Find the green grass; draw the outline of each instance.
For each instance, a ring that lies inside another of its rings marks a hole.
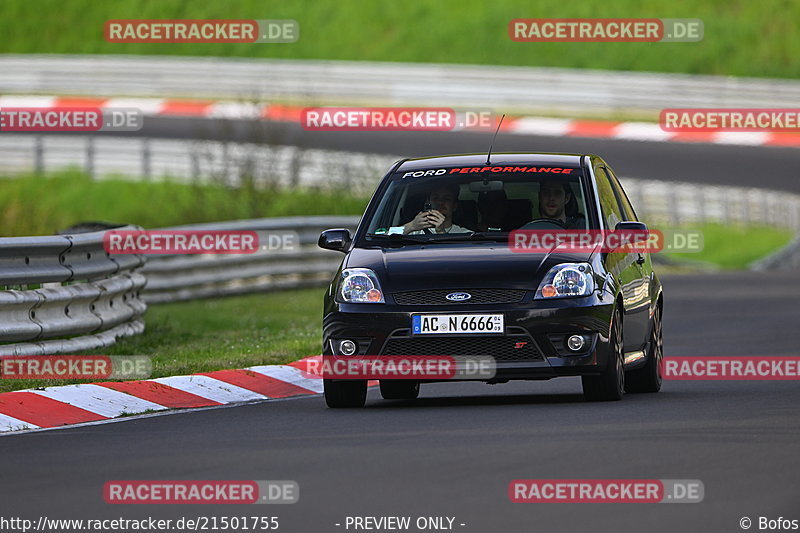
[[[325,59],[465,63],[675,72],[727,75],[800,78],[800,34],[795,26],[800,17],[800,3],[787,0],[676,0],[668,3],[658,0],[585,0],[581,2],[504,0],[413,0],[406,2],[383,2],[371,0],[343,0],[335,2],[316,0],[233,0],[214,2],[188,2],[184,0],[122,0],[103,2],[88,0],[4,0],[0,28],[0,53],[141,54],[189,55],[262,58]],[[576,18],[580,17],[629,18],[641,17],[698,18],[705,22],[705,39],[698,43],[517,43],[510,40],[506,29],[513,18]],[[183,18],[252,19],[296,19],[300,25],[300,40],[290,44],[107,44],[103,37],[103,23],[110,19],[179,19]]]
[[[792,238],[790,231],[755,225],[746,227],[710,223],[683,228],[703,231],[704,249],[698,253],[663,253],[666,258],[677,260],[690,266],[692,262],[703,263],[727,270],[745,269],[750,263],[789,243]]]
[[[146,355],[152,358],[154,377],[188,374],[230,368],[241,368],[258,365],[286,363],[306,356],[320,353],[323,287],[199,301],[167,304],[149,307],[146,316],[146,331],[142,335],[120,339],[115,346],[85,353],[97,355]],[[4,380],[0,381],[0,392],[90,381],[46,380]]]
[[[366,206],[367,198],[354,196],[348,191],[309,189],[255,189],[251,187],[235,188],[212,184],[204,185],[188,185],[172,181],[146,182],[112,178],[94,181],[77,171],[66,171],[47,177],[29,175],[11,179],[0,179],[0,236],[16,236],[52,234],[79,222],[100,221],[137,224],[146,228],[155,228],[181,224],[252,218],[300,215],[341,215],[360,214]]]

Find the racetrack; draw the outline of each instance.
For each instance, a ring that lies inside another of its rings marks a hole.
[[[581,153],[596,153],[605,159],[620,176],[711,184],[762,188],[800,192],[800,150],[790,147],[756,146],[671,142],[639,141],[598,138],[588,138],[501,133],[494,145],[494,151],[531,151]],[[455,132],[335,132],[305,131],[298,123],[225,119],[163,117],[147,117],[142,130],[130,133],[117,133],[113,135],[193,139],[206,139],[290,145],[312,148],[401,155],[407,157],[419,157],[444,154],[484,152],[488,149],[492,134],[461,131]]]
[[[320,396],[117,421],[110,423],[0,437],[0,455],[3,459],[0,505],[4,516],[79,518],[278,515],[282,532],[339,531],[346,515],[455,515],[456,530],[468,532],[739,531],[740,517],[800,518],[800,489],[797,485],[800,389],[797,381],[666,381],[661,394],[628,396],[618,403],[584,403],[578,378],[544,382],[520,382],[493,386],[471,383],[423,385],[421,400],[414,403],[380,401],[377,391],[371,390],[366,410],[327,410]],[[799,355],[795,331],[800,320],[800,273],[728,273],[708,275],[662,276],[665,293],[665,352],[667,356]],[[799,192],[797,149],[514,135],[500,135],[495,151],[531,150],[599,153],[623,176],[760,187]],[[487,150],[489,135],[473,133],[343,133],[305,132],[296,124],[152,118],[138,135],[242,140],[418,156]],[[103,503],[102,484],[114,479],[289,479],[299,481],[301,497],[298,504],[282,506],[113,506]],[[511,504],[506,493],[510,481],[521,478],[599,478],[700,479],[706,487],[702,504]]]
[[[0,497],[5,516],[81,518],[278,515],[282,531],[343,531],[345,515],[455,515],[456,530],[468,532],[503,531],[738,531],[741,516],[798,517],[800,491],[797,487],[800,387],[792,381],[667,381],[659,395],[629,395],[617,403],[583,403],[578,379],[566,378],[547,382],[521,382],[494,386],[464,383],[424,385],[421,399],[414,403],[383,402],[373,390],[364,410],[327,410],[320,396],[113,422],[105,424],[0,437],[3,464]],[[667,356],[738,355],[798,355],[795,335],[800,295],[800,274],[776,274],[732,273],[715,275],[663,276],[665,291],[665,348]],[[301,496],[298,504],[278,506],[114,506],[103,503],[102,488],[105,481],[127,479],[291,479],[299,482]],[[509,481],[520,478],[601,478],[700,479],[706,487],[703,504],[511,504],[506,493]]]

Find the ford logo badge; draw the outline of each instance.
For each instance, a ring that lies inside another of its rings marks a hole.
[[[455,292],[447,295],[446,298],[447,300],[457,302],[469,300],[472,296],[468,293],[464,292]]]

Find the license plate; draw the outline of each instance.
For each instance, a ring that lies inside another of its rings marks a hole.
[[[456,314],[438,315],[424,314],[422,315],[412,315],[412,334],[462,334],[485,333],[504,333],[504,314]]]

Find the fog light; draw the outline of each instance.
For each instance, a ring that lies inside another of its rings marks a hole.
[[[568,348],[572,351],[576,352],[582,350],[585,344],[585,340],[583,336],[577,335],[573,335],[568,338],[566,343]]]
[[[353,355],[357,351],[357,346],[355,342],[351,340],[342,340],[339,345],[339,349],[341,354],[347,356]]]

